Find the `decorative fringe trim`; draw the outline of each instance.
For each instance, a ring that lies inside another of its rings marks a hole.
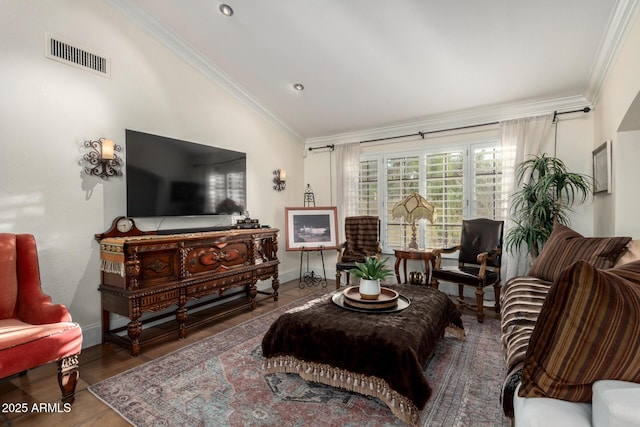
[[[292,356],[278,356],[265,359],[262,366],[264,373],[292,373],[297,374],[303,379],[349,390],[365,395],[378,398],[386,404],[394,415],[411,426],[419,426],[420,412],[412,401],[392,389],[386,381],[377,377],[352,372],[325,364],[319,363],[302,361]]]
[[[445,334],[453,335],[453,336],[459,340],[464,340],[465,336],[465,330],[456,325],[452,324],[451,324],[445,328]]]
[[[100,265],[100,270],[107,273],[111,273],[118,274],[123,277],[125,276],[125,268],[124,263],[120,262],[111,261],[102,259]]]

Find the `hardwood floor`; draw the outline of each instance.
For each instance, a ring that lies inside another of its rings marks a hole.
[[[123,418],[87,390],[88,386],[96,383],[233,326],[317,291],[332,292],[335,288],[335,281],[329,280],[325,289],[320,286],[307,286],[301,290],[297,280],[281,284],[279,291],[279,301],[266,300],[261,302],[255,310],[235,313],[199,328],[189,329],[184,340],[165,340],[143,346],[141,355],[132,358],[128,350],[113,344],[98,345],[84,349],[80,356],[80,377],[76,391],[76,400],[69,412],[60,412],[32,411],[34,403],[38,406],[42,404],[51,406],[60,401],[61,394],[57,381],[57,367],[55,363],[31,370],[24,377],[11,377],[0,381],[0,426],[27,426],[31,427],[48,426],[102,426],[117,427],[130,425]],[[5,404],[26,404],[29,409],[26,413],[7,412]],[[485,310],[486,316],[498,316],[491,310]]]
[[[84,349],[80,356],[80,377],[76,391],[76,399],[70,410],[66,414],[60,402],[60,412],[55,412],[55,404],[60,401],[61,394],[57,381],[57,365],[53,363],[31,370],[24,376],[0,380],[0,426],[105,426],[114,427],[131,425],[89,391],[87,387],[146,362],[262,314],[316,291],[332,292],[335,288],[335,281],[328,280],[327,287],[310,286],[300,289],[297,280],[281,284],[279,291],[279,301],[263,300],[254,311],[238,312],[201,327],[187,330],[187,338],[180,340],[166,340],[149,344],[143,346],[141,355],[133,358],[128,350],[113,344],[98,345]],[[28,411],[24,413],[8,412],[11,403],[27,406]],[[43,404],[43,412],[32,411],[34,403],[38,407]]]

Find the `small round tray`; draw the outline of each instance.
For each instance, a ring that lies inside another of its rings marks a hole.
[[[358,286],[353,286],[344,290],[344,303],[353,307],[365,309],[386,309],[393,308],[397,305],[397,301],[399,296],[398,292],[388,288],[381,287],[381,292],[377,299],[365,299],[360,295]]]
[[[344,291],[343,292],[339,292],[333,295],[332,298],[333,303],[345,309],[358,312],[367,313],[393,313],[401,311],[405,309],[409,306],[411,302],[409,298],[399,294],[398,298],[397,303],[394,307],[390,308],[372,308],[360,308],[345,304]]]

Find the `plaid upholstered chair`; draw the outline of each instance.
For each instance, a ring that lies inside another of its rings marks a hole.
[[[349,270],[355,267],[355,262],[364,262],[365,258],[373,256],[380,257],[382,251],[380,244],[380,221],[378,216],[353,216],[345,218],[345,241],[338,249],[338,255],[336,267],[336,289],[339,289],[341,285],[341,275],[344,271],[346,275],[346,286],[349,286],[350,278]]]

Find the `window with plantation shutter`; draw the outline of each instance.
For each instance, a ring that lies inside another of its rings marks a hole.
[[[414,192],[421,194],[436,207],[436,221],[432,224],[424,220],[416,222],[418,242],[421,248],[451,247],[459,243],[462,220],[482,217],[503,220],[506,215],[506,196],[502,190],[502,162],[501,147],[498,141],[463,144],[454,146],[438,147],[401,153],[381,153],[360,158],[360,181],[359,212],[363,215],[379,215],[381,219],[381,241],[384,253],[392,253],[394,248],[407,246],[411,237],[411,226],[401,218],[393,218],[392,211],[395,204]]]

